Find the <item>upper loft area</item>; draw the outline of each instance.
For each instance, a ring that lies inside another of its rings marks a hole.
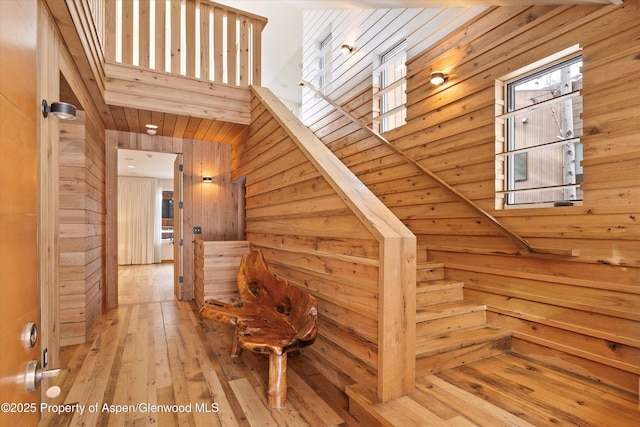
[[[260,85],[261,55],[261,33],[267,22],[266,18],[206,0],[142,0],[138,1],[108,0],[87,0],[82,2],[46,0],[50,9],[82,75],[90,88],[92,100],[101,112],[107,129],[136,133],[145,133],[148,125],[155,126],[156,135],[231,143],[242,136],[250,120],[250,84]],[[72,89],[61,83],[61,99],[80,105],[81,101],[74,98]]]

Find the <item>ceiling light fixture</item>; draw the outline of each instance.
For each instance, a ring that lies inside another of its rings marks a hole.
[[[55,102],[49,105],[46,100],[42,100],[42,113],[44,118],[47,118],[49,113],[58,118],[64,120],[74,120],[76,117],[76,107],[71,104],[63,102]]]
[[[347,44],[343,44],[341,47],[341,49],[342,53],[347,55],[353,53],[355,49],[355,47]]]
[[[448,75],[445,73],[441,71],[435,71],[430,74],[430,83],[434,85],[440,85],[444,83],[448,80]]]
[[[152,136],[156,134],[157,132],[158,126],[153,124],[147,124],[145,125],[146,129],[146,132],[147,134]]]
[[[213,181],[212,177],[210,176],[203,176],[202,180],[204,184],[205,183],[212,183]]]

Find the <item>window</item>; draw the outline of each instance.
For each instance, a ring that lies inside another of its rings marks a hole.
[[[331,59],[331,45],[332,35],[330,32],[327,36],[320,41],[320,50],[318,59],[319,65],[318,82],[318,86],[321,90],[329,83],[331,78],[330,74],[331,68],[330,69]]]
[[[406,123],[406,40],[405,39],[385,52],[380,57],[380,65],[378,69],[377,77],[378,81],[374,83],[374,87],[378,87],[379,91],[374,95],[374,103],[378,104],[374,111],[379,112],[375,122],[377,123],[379,132],[385,132],[400,126]]]
[[[583,174],[581,163],[582,159],[582,146],[580,139],[582,132],[582,99],[579,92],[582,87],[582,57],[569,58],[506,82],[504,96],[505,112],[498,117],[497,131],[499,140],[504,139],[504,148],[497,154],[498,164],[503,164],[504,175],[503,190],[504,198],[503,205],[563,204],[582,200],[583,196],[580,186]]]

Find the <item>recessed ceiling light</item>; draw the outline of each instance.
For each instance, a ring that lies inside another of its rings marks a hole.
[[[132,169],[136,167],[133,165],[128,165],[127,167]]]
[[[147,124],[144,126],[148,129],[158,129],[158,126],[153,124]]]

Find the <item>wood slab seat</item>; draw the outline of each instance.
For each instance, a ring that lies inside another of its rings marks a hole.
[[[287,280],[278,277],[267,269],[262,253],[259,249],[253,249],[242,258],[237,278],[240,298],[237,302],[227,303],[209,299],[205,302],[200,312],[202,317],[235,326],[235,330],[231,353],[232,357],[238,357],[243,349],[269,355],[269,380],[268,401],[270,406],[277,409],[284,408],[286,401],[286,375],[287,353],[312,344],[315,340],[318,328],[317,303],[315,297],[305,292],[296,286],[289,285]]]

